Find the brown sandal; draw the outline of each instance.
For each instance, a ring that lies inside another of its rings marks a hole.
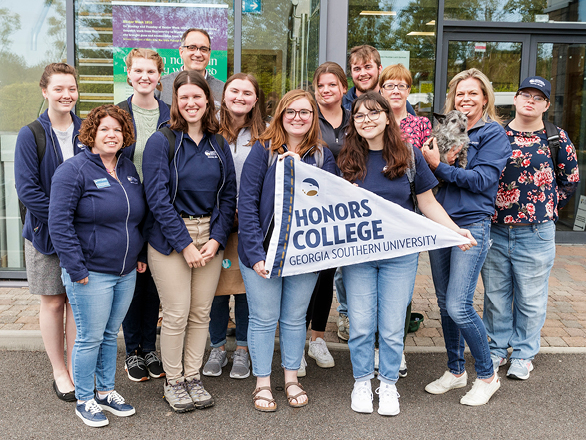
[[[270,391],[272,395],[271,386],[262,386],[264,387],[259,387],[254,390],[253,394],[253,400],[255,409],[262,412],[274,412],[277,410],[277,406],[276,402],[273,397],[270,399],[262,396],[258,396],[259,392],[266,390]],[[257,400],[263,400],[269,402],[269,406],[262,406],[257,404]],[[272,404],[275,406],[270,406]]]
[[[285,384],[285,391],[288,402],[291,407],[297,408],[305,406],[308,404],[308,400],[302,403],[292,403],[293,400],[297,400],[297,398],[304,395],[307,396],[307,394],[304,390],[302,386],[297,382],[289,382]],[[301,390],[299,393],[293,396],[289,395],[287,391],[290,386],[296,386],[300,388]]]

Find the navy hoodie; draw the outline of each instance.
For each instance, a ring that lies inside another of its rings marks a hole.
[[[148,204],[150,210],[145,227],[147,231],[149,244],[160,253],[168,255],[174,250],[179,253],[193,241],[186,227],[184,222],[174,204],[178,185],[177,163],[181,163],[184,156],[183,147],[184,132],[173,130],[175,137],[175,152],[173,156],[173,160],[169,163],[169,143],[165,135],[159,131],[155,132],[147,142],[143,156],[143,170],[145,191]],[[200,143],[208,142],[217,154],[220,162],[221,178],[210,220],[210,239],[215,239],[220,245],[220,249],[224,249],[229,234],[233,225],[236,206],[236,181],[234,165],[229,146],[224,139],[222,147],[217,144],[215,135],[205,133]]]
[[[82,153],[68,160],[56,170],[52,184],[52,194],[49,206],[49,228],[61,264],[74,282],[81,280],[88,276],[90,271],[121,276],[129,273],[136,268],[138,257],[144,243],[140,229],[140,225],[145,215],[146,205],[143,188],[134,164],[119,151],[116,167],[117,179],[109,175],[99,155],[91,153],[88,147]]]
[[[47,110],[38,119],[45,131],[46,145],[45,153],[41,162],[39,163],[35,138],[32,132],[28,126],[22,127],[17,137],[14,161],[15,182],[18,197],[27,208],[27,212],[22,234],[25,239],[31,241],[36,250],[47,255],[55,254],[55,250],[49,232],[48,224],[49,212],[49,201],[51,193],[51,185],[53,176],[58,166],[64,162],[59,142],[53,130]],[[73,136],[74,154],[78,154],[81,150],[76,140],[82,120],[71,112],[74,125]]]

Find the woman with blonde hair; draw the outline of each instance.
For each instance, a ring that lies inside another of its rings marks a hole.
[[[334,158],[329,149],[322,147],[319,137],[319,127],[316,104],[311,94],[302,90],[294,90],[287,93],[278,104],[274,117],[266,131],[253,146],[244,165],[241,178],[238,207],[239,223],[239,241],[238,248],[240,267],[246,288],[249,310],[248,344],[252,359],[253,374],[257,377],[253,400],[255,408],[260,411],[276,411],[276,404],[271,391],[270,380],[275,331],[279,323],[281,361],[285,378],[285,390],[290,406],[299,407],[308,405],[307,395],[297,380],[297,373],[302,359],[306,332],[305,315],[318,275],[313,273],[267,279],[267,271],[265,267],[266,251],[263,245],[266,237],[270,237],[274,212],[275,174],[277,155],[289,156],[333,173],[336,169]]]
[[[151,49],[135,48],[126,56],[127,82],[133,87],[134,93],[126,100],[117,105],[130,113],[136,134],[136,141],[122,151],[134,164],[142,181],[143,180],[142,159],[147,140],[156,130],[169,120],[170,115],[168,105],[154,97],[155,90],[162,90],[160,79],[164,69],[164,61],[158,53]],[[150,377],[159,378],[165,375],[162,364],[156,352],[156,334],[160,303],[157,290],[149,268],[143,273],[138,273],[133,300],[122,324],[126,350],[125,369],[130,380],[138,382],[145,381]]]
[[[448,369],[441,378],[434,381],[426,386],[426,391],[432,394],[442,394],[452,389],[466,387],[467,375],[465,368],[464,348],[467,343],[474,358],[477,377],[471,389],[459,402],[465,405],[476,406],[486,404],[500,386],[500,381],[493,368],[485,326],[473,306],[473,298],[480,271],[486,257],[490,242],[491,217],[494,213],[499,178],[512,151],[510,143],[503,128],[499,123],[494,106],[494,93],[489,80],[482,72],[474,68],[459,73],[449,82],[449,91],[444,111],[459,110],[467,115],[469,143],[468,164],[465,169],[440,162],[436,140],[428,139],[422,149],[425,158],[436,177],[446,182],[439,188],[436,198],[458,226],[469,229],[479,244],[474,249],[465,253],[456,247],[434,250],[429,252],[432,275],[441,316],[441,321],[448,358]]]

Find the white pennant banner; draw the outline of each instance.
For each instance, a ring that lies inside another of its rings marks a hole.
[[[355,186],[346,180],[318,168],[288,157],[277,162],[276,174],[274,227],[269,246],[265,266],[270,272],[269,277],[295,275],[369,261],[392,258],[418,252],[470,243],[468,239],[447,228],[420,215],[405,209],[371,192]]]

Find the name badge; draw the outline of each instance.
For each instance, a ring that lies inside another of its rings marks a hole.
[[[99,189],[109,187],[111,186],[107,178],[102,178],[100,179],[95,179],[94,182]]]

